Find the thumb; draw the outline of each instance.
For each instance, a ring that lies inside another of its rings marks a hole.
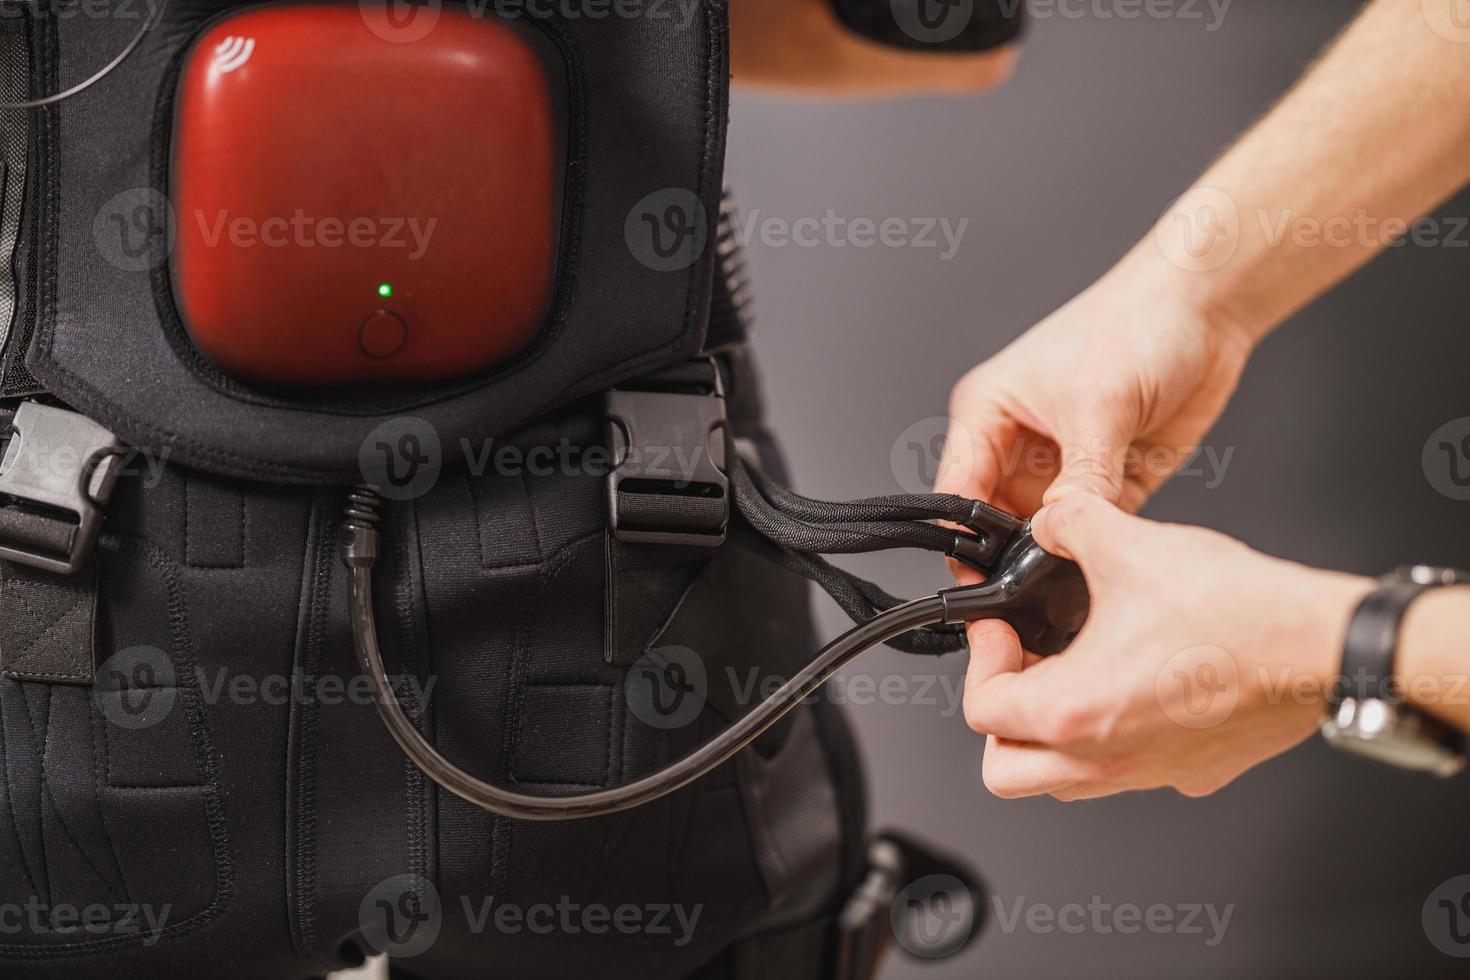
[[[1136,536],[1143,520],[1128,514],[1092,493],[1074,493],[1055,503],[1046,505],[1034,516],[1031,526],[1036,539],[1047,551],[1074,560],[1086,570],[1104,560],[1107,555],[1116,555],[1120,546]]]
[[[1109,417],[1090,413],[1084,422],[1061,429],[1058,434],[1061,458],[1060,472],[1044,496],[1044,503],[1054,503],[1075,492],[1083,491],[1092,493],[1111,503],[1118,503],[1123,494],[1125,451],[1132,441],[1132,431],[1121,416]]]

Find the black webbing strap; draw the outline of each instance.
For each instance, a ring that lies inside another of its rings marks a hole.
[[[724,379],[715,358],[704,358],[676,365],[606,395],[610,441],[616,465],[608,479],[610,533],[606,541],[607,584],[605,590],[604,655],[607,662],[631,667],[664,629],[691,586],[709,564],[716,546],[726,541],[730,510],[726,459]]]
[[[33,512],[11,507],[0,507],[0,538],[25,548],[48,553],[64,554],[69,553],[77,526],[49,519]]]
[[[47,683],[91,684],[95,676],[95,637],[98,571],[93,549],[101,505],[110,494],[118,469],[117,445],[111,434],[84,417],[54,406],[25,402],[16,412],[0,411],[0,550],[6,557],[0,559],[0,675],[11,680]]]
[[[0,669],[5,678],[18,681],[91,685],[95,676],[96,561],[92,562],[74,574],[62,575],[8,561],[0,561]]]

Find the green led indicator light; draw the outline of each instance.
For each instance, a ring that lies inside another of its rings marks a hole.
[[[394,291],[392,284],[384,281],[377,286],[377,292],[380,297],[385,298],[392,298]]]

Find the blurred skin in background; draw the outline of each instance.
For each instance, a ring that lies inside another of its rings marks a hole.
[[[1082,564],[1095,600],[1083,635],[1064,656],[1041,661],[1024,653],[1010,627],[992,621],[973,625],[965,711],[972,728],[986,735],[984,781],[1000,797],[1050,794],[1065,801],[1169,785],[1191,796],[1210,793],[1314,733],[1337,674],[1346,626],[1372,581],[1276,560],[1215,532],[1148,521],[1132,515],[1199,446],[1228,403],[1255,345],[1281,323],[1411,230],[1417,218],[1470,182],[1470,31],[1456,0],[1374,0],[1294,89],[1168,210],[1151,233],[1098,282],[961,379],[951,395],[951,430],[936,489],[978,498],[1029,517],[1041,544]],[[980,93],[1004,81],[1017,58],[1014,46],[982,54],[929,53],[884,47],[847,32],[821,0],[732,0],[732,70],[735,83],[832,96]],[[1438,589],[1413,605],[1402,629],[1397,665],[1403,690],[1418,707],[1470,730],[1470,703],[1449,695],[1470,666],[1462,639],[1470,633],[1470,588]],[[1204,668],[1235,688],[1234,710],[1217,725],[1183,726],[1156,684],[1162,673]],[[1258,215],[1306,215],[1324,235],[1293,236]],[[1323,696],[1280,697],[1283,684]]]

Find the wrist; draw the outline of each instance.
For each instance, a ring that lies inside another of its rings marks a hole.
[[[1470,623],[1470,587],[1437,588],[1419,597],[1409,608],[1401,628],[1395,669],[1400,691],[1408,703],[1463,730],[1470,730],[1470,653],[1467,647],[1467,627]]]
[[[1152,310],[1166,311],[1164,319],[1197,323],[1214,343],[1239,351],[1242,362],[1274,326],[1240,315],[1230,301],[1223,279],[1210,273],[1193,271],[1170,259],[1151,234],[1126,255],[1104,278],[1109,287],[1144,300]]]
[[[1304,608],[1310,609],[1311,620],[1309,649],[1311,658],[1309,670],[1324,696],[1322,710],[1326,710],[1342,675],[1343,654],[1349,625],[1357,608],[1365,596],[1377,586],[1373,578],[1313,570],[1312,580]]]

